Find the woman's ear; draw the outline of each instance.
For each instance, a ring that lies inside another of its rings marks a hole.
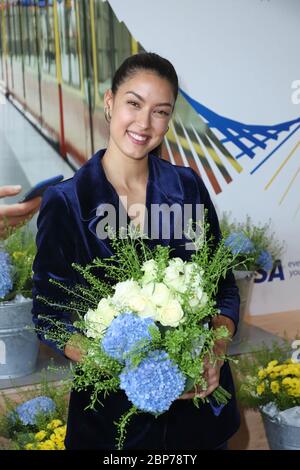
[[[110,110],[112,110],[113,104],[113,96],[112,89],[111,91],[110,89],[106,91],[104,95],[104,108],[106,108]]]

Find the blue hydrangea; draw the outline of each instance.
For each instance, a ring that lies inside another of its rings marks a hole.
[[[8,254],[4,252],[0,252],[0,299],[2,299],[11,291],[13,287],[13,283],[11,277],[11,268],[10,259]]]
[[[273,260],[271,255],[268,251],[264,250],[262,250],[259,255],[256,261],[256,263],[258,266],[266,271],[270,271],[272,268],[273,264]]]
[[[36,424],[36,419],[38,415],[42,413],[45,414],[49,414],[55,411],[56,407],[55,402],[51,398],[44,396],[40,396],[35,398],[34,398],[23,403],[16,408],[16,413],[19,418],[24,425],[32,425]]]
[[[133,351],[138,352],[138,343],[143,342],[146,340],[151,340],[151,335],[148,327],[153,326],[157,328],[153,320],[149,318],[141,318],[134,314],[129,312],[130,313],[123,313],[115,318],[107,329],[103,339],[102,340],[102,347],[106,354],[115,359],[121,362],[125,361],[126,357]]]
[[[226,238],[225,242],[225,246],[228,246],[231,250],[233,254],[240,254],[238,253],[248,254],[254,251],[254,246],[251,240],[241,232],[233,232]]]
[[[149,353],[148,357],[142,360],[138,366],[133,368],[129,366],[125,367],[123,371],[120,375],[120,388],[124,390],[129,400],[140,410],[156,414],[163,413],[169,409],[173,401],[177,399],[184,391],[185,383],[185,378],[175,363],[173,363],[165,351],[156,350]]]

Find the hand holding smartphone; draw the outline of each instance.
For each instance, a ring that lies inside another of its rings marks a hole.
[[[64,179],[64,175],[58,175],[45,180],[44,180],[38,183],[33,187],[24,195],[23,199],[18,202],[22,203],[28,201],[36,197],[41,197],[48,187],[52,186],[58,183]]]

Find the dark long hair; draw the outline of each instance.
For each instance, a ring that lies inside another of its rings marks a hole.
[[[158,76],[167,80],[170,84],[172,88],[174,96],[174,101],[176,101],[178,94],[178,76],[171,62],[155,53],[151,52],[143,52],[131,56],[126,59],[116,71],[113,78],[111,88],[114,95],[118,89],[126,80],[130,78],[139,71],[143,70],[150,71],[157,74]],[[152,153],[159,156],[161,155],[162,143],[159,146],[152,150]]]

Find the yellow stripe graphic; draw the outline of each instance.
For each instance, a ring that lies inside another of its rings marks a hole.
[[[267,190],[273,182],[275,178],[276,178],[279,173],[283,168],[288,161],[296,150],[299,145],[300,145],[300,140],[294,147],[288,155],[287,157],[279,167],[274,174],[270,180],[265,187],[264,190]]]
[[[291,188],[291,187],[294,182],[300,171],[300,167],[299,167],[289,184],[286,190],[281,198],[279,202],[279,206],[281,204]]]

